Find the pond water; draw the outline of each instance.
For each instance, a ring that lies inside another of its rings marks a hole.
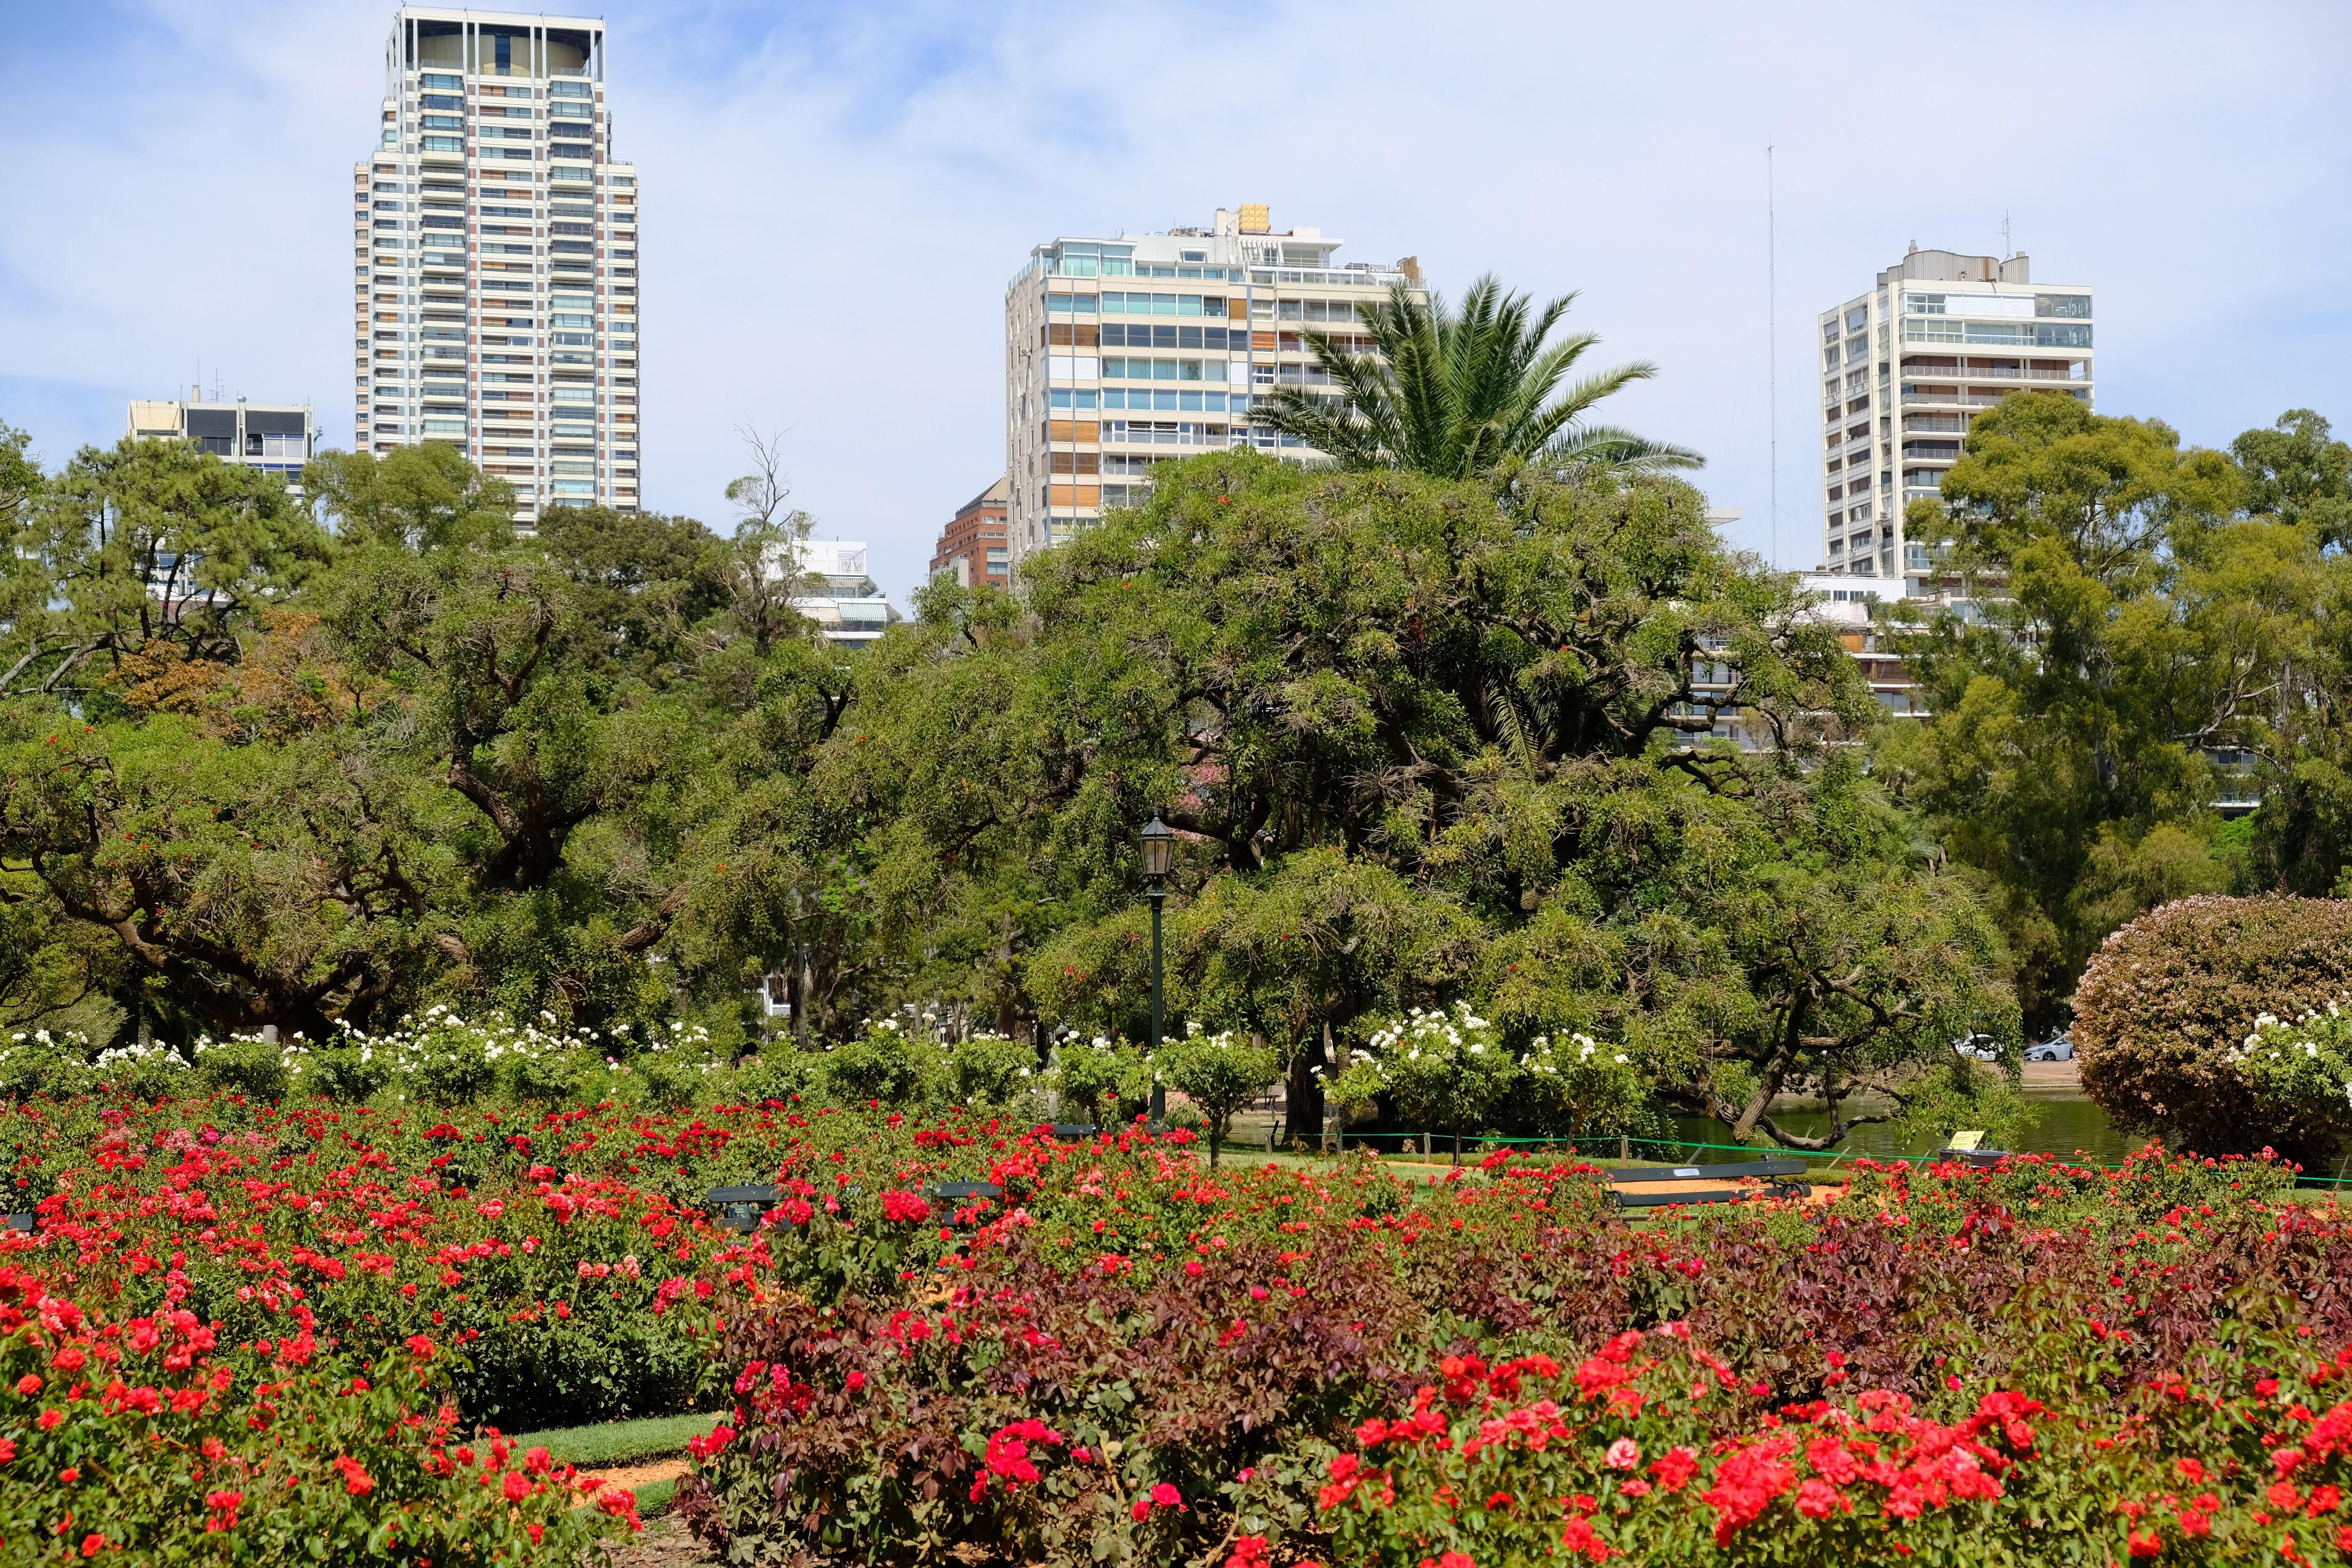
[[[2078,1157],[2087,1163],[2116,1166],[2147,1140],[2116,1130],[2102,1109],[2074,1089],[2027,1089],[2026,1093],[2038,1113],[2033,1128],[2004,1144],[2014,1152]],[[1885,1123],[1856,1128],[1840,1144],[1842,1152],[1874,1156],[1927,1154],[1943,1146],[1944,1138],[1932,1133],[1902,1140]],[[1829,1114],[1819,1103],[1790,1102],[1774,1107],[1774,1121],[1787,1131],[1801,1136],[1820,1136],[1829,1131]],[[1730,1144],[1728,1126],[1711,1118],[1677,1118],[1676,1133],[1695,1143]],[[1729,1157],[1718,1150],[1710,1156],[1718,1159]]]

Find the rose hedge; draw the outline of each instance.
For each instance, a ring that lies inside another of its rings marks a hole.
[[[2163,1132],[2179,1144],[2214,1154],[2271,1147],[2309,1164],[2326,1158],[2352,1126],[2352,1106],[2339,1084],[2315,1095],[2249,1073],[2236,1057],[2265,1015],[2292,1018],[2352,999],[2352,901],[2281,897],[2198,897],[2165,905],[2110,935],[2087,966],[2075,994],[2073,1037],[2085,1092],[2124,1129]]]
[[[2105,1564],[2157,1558],[2178,1562],[2344,1562],[2352,1551],[2343,1489],[2352,1483],[2352,1348],[2321,1360],[2296,1336],[2265,1332],[2192,1353],[2170,1378],[2138,1384],[2118,1401],[2106,1382],[2125,1369],[2096,1348],[2074,1369],[2032,1376],[2043,1396],[1955,1372],[1919,1397],[1881,1387],[1848,1392],[1840,1352],[1825,1352],[1822,1397],[1780,1404],[1701,1347],[1681,1321],[1612,1337],[1566,1377],[1548,1356],[1489,1365],[1475,1357],[1448,1357],[1394,1418],[1368,1420],[1328,1463],[1317,1504],[1340,1561],[1400,1568],[1431,1562],[1492,1568],[1560,1562],[1990,1564]],[[1235,1556],[1264,1561],[1260,1537],[1243,1540]]]
[[[1404,1413],[1454,1357],[1576,1364],[1631,1329],[1675,1321],[1721,1359],[1743,1392],[1706,1408],[1703,1453],[1812,1400],[1874,1390],[1950,1427],[1969,1415],[1942,1409],[1952,1377],[2037,1400],[2120,1440],[2148,1390],[2204,1377],[2203,1348],[2228,1335],[2235,1376],[2264,1364],[2259,1344],[2352,1345],[2352,1233],[2282,1198],[2290,1173],[2274,1165],[2144,1158],[2121,1173],[2024,1160],[1994,1171],[1867,1169],[1838,1204],[1689,1215],[1635,1229],[1596,1205],[1587,1172],[1490,1161],[1488,1179],[1432,1184],[1387,1202],[1384,1179],[1360,1172],[1318,1179],[1276,1167],[1209,1173],[1153,1146],[1024,1149],[1001,1156],[1010,1209],[958,1231],[954,1251],[834,1297],[776,1292],[752,1269],[728,1281],[726,1358],[737,1403],[679,1499],[688,1522],[734,1561],[781,1562],[835,1552],[908,1563],[956,1546],[1047,1564],[1221,1556],[1244,1537],[1282,1554],[1373,1552],[1324,1501],[1331,1464],[1363,1423]],[[1399,1526],[1398,1562],[1436,1557],[1427,1520]],[[1098,1218],[1080,1228],[1066,1194],[1095,1194]],[[2093,1489],[2075,1501],[2096,1511],[2133,1500]]]
[[[636,1524],[632,1496],[551,1462],[544,1448],[520,1453],[493,1433],[467,1442],[447,1395],[447,1354],[422,1336],[370,1363],[320,1352],[309,1327],[289,1321],[294,1335],[241,1344],[182,1306],[121,1318],[89,1311],[31,1268],[0,1264],[0,1559],[6,1562],[446,1563],[574,1561],[599,1536]]]

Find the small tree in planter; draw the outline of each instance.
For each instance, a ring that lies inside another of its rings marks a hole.
[[[1341,1105],[1360,1105],[1385,1094],[1394,1113],[1407,1124],[1451,1134],[1454,1162],[1459,1164],[1462,1137],[1487,1127],[1523,1070],[1503,1046],[1494,1026],[1462,1002],[1452,1012],[1414,1010],[1371,1033],[1366,1047],[1326,1089]]]
[[[1282,1062],[1274,1049],[1229,1030],[1212,1036],[1192,1035],[1161,1050],[1160,1066],[1168,1082],[1197,1106],[1206,1122],[1213,1168],[1218,1164],[1221,1142],[1230,1131],[1234,1116],[1279,1079]]]

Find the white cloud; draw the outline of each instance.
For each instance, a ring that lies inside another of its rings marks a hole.
[[[940,525],[1003,464],[1002,286],[1042,237],[1205,222],[1213,207],[1250,199],[1345,237],[1359,260],[1415,254],[1443,288],[1489,269],[1539,295],[1580,289],[1571,324],[1603,335],[1597,359],[1653,358],[1664,374],[1619,398],[1612,418],[1709,453],[1708,486],[1761,545],[1768,508],[1763,142],[1779,142],[1781,561],[1801,565],[1816,553],[1812,317],[1859,290],[1908,243],[1995,250],[2004,213],[2042,277],[2096,285],[2102,409],[2163,416],[2208,443],[2302,403],[2352,420],[2338,267],[2347,125],[2332,76],[2352,26],[2340,7],[1728,5],[1626,7],[1331,5],[876,5],[830,14],[630,4],[611,10],[611,91],[621,148],[642,170],[646,499],[721,522],[739,423],[782,426],[798,496],[831,535],[866,538],[894,594],[918,580]],[[0,416],[32,426],[50,458],[120,433],[121,404],[220,367],[233,391],[315,401],[331,433],[348,440],[348,170],[372,133],[389,7],[160,6],[21,41],[0,108],[18,221],[0,232]]]

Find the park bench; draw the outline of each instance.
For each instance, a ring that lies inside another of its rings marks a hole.
[[[729,1228],[747,1233],[757,1230],[765,1213],[778,1203],[781,1190],[773,1184],[747,1184],[716,1187],[709,1191],[707,1202],[720,1210],[720,1223]]]
[[[992,1199],[1001,1195],[1002,1188],[994,1183],[978,1180],[955,1180],[933,1183],[924,1189],[925,1196],[949,1211],[947,1217],[952,1221],[961,1210],[976,1199]]]
[[[1801,1198],[1810,1195],[1810,1187],[1786,1179],[1802,1175],[1808,1168],[1803,1161],[1790,1159],[1617,1170],[1609,1173],[1612,1195],[1621,1208],[1639,1208],[1737,1202],[1766,1194]],[[1686,1184],[1695,1182],[1737,1183],[1745,1181],[1760,1181],[1761,1186],[1729,1185],[1693,1187]],[[1643,1190],[1660,1186],[1669,1190]]]
[[[1991,1169],[2010,1154],[2009,1151],[1988,1149],[1979,1146],[1984,1133],[1979,1130],[1956,1131],[1949,1140],[1946,1148],[1937,1152],[1939,1158],[1962,1161],[1974,1169]]]
[[[759,1184],[717,1187],[708,1191],[706,1203],[720,1210],[720,1223],[729,1228],[747,1233],[758,1230],[764,1215],[782,1202],[782,1190],[774,1184]],[[841,1189],[840,1197],[855,1196],[863,1190],[860,1186],[853,1185]]]

